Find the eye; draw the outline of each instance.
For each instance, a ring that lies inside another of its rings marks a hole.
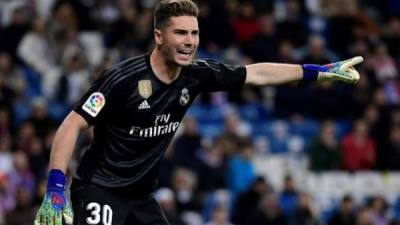
[[[173,32],[176,34],[181,35],[185,35],[187,32],[183,30],[177,30]]]

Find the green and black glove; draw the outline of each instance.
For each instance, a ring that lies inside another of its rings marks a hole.
[[[357,71],[354,66],[364,61],[362,56],[358,56],[350,59],[338,62],[328,64],[324,65],[304,64],[303,67],[303,74],[304,80],[332,81],[341,81],[347,83],[355,84],[359,81],[360,77],[359,73]]]
[[[36,216],[34,223],[36,225],[62,225],[62,218],[64,217],[65,223],[69,224],[73,224],[73,212],[71,206],[70,200],[66,195],[66,178],[64,174],[61,170],[54,169],[49,172],[47,191],[41,206]]]

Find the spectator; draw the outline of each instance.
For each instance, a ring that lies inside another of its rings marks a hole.
[[[252,40],[255,36],[261,33],[261,25],[256,15],[256,12],[253,3],[250,1],[245,1],[241,3],[239,3],[238,14],[236,18],[234,19],[233,24],[234,32],[235,30],[236,41],[241,44],[245,44]]]
[[[12,89],[12,90],[15,95],[14,97],[18,95],[22,97],[22,98],[26,97],[25,94],[25,90],[27,86],[27,82],[25,78],[25,76],[22,70],[11,56],[10,54],[4,53],[0,53],[0,72],[4,77],[4,81],[7,86]]]
[[[133,2],[127,1],[119,1],[119,11],[116,11],[120,14],[118,19],[117,19],[110,25],[109,29],[105,34],[105,43],[106,47],[110,48],[115,47],[119,47],[116,45],[121,45],[120,47],[127,45],[127,43],[135,41],[135,21],[139,19],[138,17],[139,15],[138,10]],[[137,43],[133,43],[133,46],[137,47]],[[108,3],[110,6],[107,8],[113,7]]]
[[[318,217],[318,213],[315,208],[313,204],[313,200],[311,195],[307,193],[303,192],[299,194],[298,204],[295,210],[293,219],[291,224],[296,225],[317,225],[319,224]]]
[[[6,224],[9,225],[25,225],[32,224],[35,214],[31,206],[31,192],[24,187],[22,186],[17,189],[16,194],[16,203],[15,208],[8,213],[6,217]]]
[[[226,180],[228,189],[232,192],[233,196],[236,196],[242,192],[248,189],[255,179],[256,175],[254,165],[252,161],[253,153],[254,149],[252,144],[250,140],[246,140],[240,145],[238,153],[232,155],[228,162],[228,169],[226,173]]]
[[[376,154],[377,167],[379,170],[386,169],[390,164],[389,160],[387,156],[391,154],[387,152],[391,147],[388,146],[390,136],[390,129],[393,125],[390,121],[389,115],[392,114],[390,109],[386,107],[379,107],[375,105],[367,105],[364,110],[363,117],[368,125],[370,135],[376,142],[377,156]]]
[[[5,138],[9,139],[12,138],[11,133],[11,121],[10,114],[9,110],[5,107],[1,108],[0,109],[0,139]]]
[[[174,171],[178,166],[175,164],[173,156],[173,152],[174,144],[171,144],[167,149],[162,160],[161,160],[158,178],[159,186],[160,187],[169,187],[171,186],[171,182],[173,175]],[[91,133],[91,137],[85,139],[84,145],[81,145],[82,147],[87,145],[91,139],[93,135]],[[81,154],[85,151],[80,151],[80,156]],[[84,147],[80,149],[84,150]]]
[[[241,137],[247,137],[250,133],[251,129],[249,125],[244,121],[242,119],[239,114],[233,113],[232,113],[225,116],[225,132],[224,134],[229,137],[236,142],[241,140]]]
[[[336,136],[336,129],[335,125],[332,121],[328,120],[322,123],[319,136],[316,138],[310,146],[307,152],[308,152],[310,159],[310,169],[317,172],[322,171],[332,170],[336,170],[340,168],[341,159],[341,155],[339,142]]]
[[[68,59],[67,59],[65,72],[62,74],[58,83],[57,99],[65,104],[69,106],[73,106],[79,99],[89,87],[89,82],[90,74],[88,70],[86,61],[85,57],[82,52],[77,52],[73,55]]]
[[[41,139],[37,137],[33,137],[30,142],[30,151],[28,155],[30,168],[35,178],[35,182],[45,178],[46,176],[47,161],[45,160],[50,156],[46,156],[45,153],[43,144],[42,139]]]
[[[0,26],[0,36],[2,40],[0,43],[0,52],[5,52],[10,55],[13,61],[17,60],[16,52],[17,46],[18,48],[19,43],[25,34],[29,29],[28,20],[29,22],[28,12],[29,14],[28,8],[23,4],[17,4],[11,9],[11,20],[8,25],[4,27]]]
[[[261,28],[261,32],[256,35],[253,38],[249,43],[247,43],[244,49],[245,53],[249,55],[255,62],[270,61],[274,61],[277,54],[278,43],[278,39],[276,34],[275,21],[274,16],[266,14],[260,18]]]
[[[388,204],[384,198],[382,197],[384,196],[376,195],[372,197],[369,202],[368,205],[371,209],[372,216],[373,222],[374,225],[385,225],[389,223],[389,219],[387,214]]]
[[[12,155],[11,148],[11,141],[9,137],[4,137],[0,139],[0,172],[3,176],[7,176],[9,174],[14,170],[13,159],[14,156]]]
[[[177,209],[178,213],[182,214],[186,213],[197,212],[201,209],[201,202],[199,201],[199,197],[196,186],[197,182],[197,176],[191,171],[187,169],[183,168],[176,168],[173,175],[172,180],[172,189],[174,193],[176,201]]]
[[[283,213],[290,221],[294,219],[296,207],[297,207],[299,199],[299,194],[300,194],[295,185],[295,181],[291,175],[286,175],[284,178],[283,183],[283,187],[281,192],[279,195],[279,203]]]
[[[232,197],[231,192],[225,189],[217,189],[212,192],[209,192],[203,195],[203,205],[202,214],[205,221],[211,221],[215,212],[218,208],[231,209],[232,205]],[[231,218],[230,214],[231,210],[229,210],[228,215],[229,213],[228,218]]]
[[[223,207],[216,207],[213,212],[212,218],[211,221],[208,222],[204,225],[233,225],[229,220],[229,211],[227,208]]]
[[[301,61],[304,63],[319,64],[327,64],[332,61],[334,57],[333,55],[326,47],[325,41],[322,36],[315,35],[308,37],[308,44],[305,50],[305,54],[302,59]]]
[[[11,190],[10,185],[10,180],[8,175],[4,173],[0,170],[0,224],[5,224],[6,214],[15,207],[15,197]]]
[[[383,166],[384,169],[393,170],[400,170],[400,164],[399,166],[400,156],[400,128],[397,124],[396,126],[391,127],[389,137],[389,141],[385,143],[384,147],[382,149],[383,152],[381,154],[385,157],[381,160],[385,163],[382,163],[384,167]]]
[[[294,46],[292,42],[288,40],[280,40],[280,41],[278,44],[278,51],[276,56],[275,59],[277,61],[288,63],[295,63],[296,61],[294,55]]]
[[[288,40],[296,47],[305,46],[309,32],[305,22],[307,20],[303,16],[301,12],[301,8],[300,1],[294,0],[288,0],[284,6],[286,11],[285,16],[282,21],[279,21],[277,25],[277,33],[280,40]]]
[[[368,130],[368,126],[364,120],[359,119],[354,123],[352,132],[344,137],[342,144],[342,161],[343,169],[350,171],[366,170],[370,170],[375,168],[376,158],[376,149],[374,140],[369,137]]]
[[[211,41],[219,48],[225,48],[230,46],[234,43],[235,39],[235,31],[234,26],[232,22],[238,10],[239,6],[238,2],[232,1],[209,1],[211,8],[210,14],[209,18],[211,22],[210,24],[211,26],[205,29],[210,31]]]
[[[289,125],[284,121],[277,121],[273,123],[272,128],[272,136],[270,141],[269,139],[269,145],[270,143],[269,149],[271,153],[277,153],[284,154],[289,152],[289,144],[290,136]]]
[[[177,212],[176,205],[175,196],[172,190],[168,188],[160,188],[160,189],[156,191],[155,197],[171,225],[182,225],[183,222],[179,220],[179,216]]]
[[[375,225],[374,222],[374,218],[371,209],[368,207],[363,207],[357,212],[356,219],[356,225]]]
[[[334,212],[332,216],[329,220],[329,225],[354,225],[356,221],[356,215],[354,209],[354,203],[352,197],[348,195],[347,195],[343,197],[339,207],[337,211]]]
[[[10,182],[10,186],[9,187],[12,193],[14,193],[20,188],[24,188],[24,191],[28,191],[28,192],[31,197],[35,190],[34,189],[35,182],[34,177],[30,169],[30,167],[27,155],[23,152],[21,151],[17,151],[14,156],[14,169],[9,175]]]
[[[52,70],[56,68],[54,60],[54,56],[52,52],[52,48],[50,38],[47,33],[45,21],[39,17],[34,17],[31,23],[31,30],[26,34],[24,36],[19,44],[17,52],[19,57],[29,66],[37,72],[43,76],[45,76]]]
[[[396,17],[390,17],[387,23],[388,32],[385,36],[385,43],[387,43],[388,47],[388,51],[391,57],[393,57],[398,63],[400,59],[400,43],[396,40],[399,40],[400,36],[400,18]]]
[[[287,225],[289,224],[280,207],[279,208],[279,203],[277,195],[272,193],[269,193],[264,195],[259,206],[260,206],[258,210],[256,212],[252,217],[249,217],[249,221],[245,224],[248,225],[258,225],[262,224],[265,225]]]
[[[0,51],[0,102],[4,107],[11,108],[13,103],[14,98],[16,95],[16,91],[14,85],[15,84],[11,84],[11,80],[17,78],[15,77],[20,77],[19,75],[14,73],[12,61],[11,56],[7,53],[6,53]]]
[[[238,196],[233,212],[233,219],[232,221],[236,224],[245,224],[252,216],[256,212],[259,205],[263,196],[273,191],[271,189],[268,185],[263,177],[257,177],[249,189]]]
[[[193,170],[197,170],[200,162],[199,163],[198,155],[202,146],[201,145],[201,136],[199,135],[197,122],[195,118],[189,117],[185,117],[183,124],[183,130],[182,135],[177,138],[175,142],[175,147],[173,151],[173,159],[176,164],[182,166],[190,168]]]
[[[48,114],[48,106],[47,102],[44,98],[40,97],[37,97],[32,99],[31,106],[31,116],[27,119],[33,126],[35,134],[41,138],[42,139],[44,139],[47,134],[51,129],[55,127],[56,123]]]
[[[318,119],[331,119],[350,118],[354,117],[354,113],[355,109],[353,109],[355,103],[351,97],[344,97],[346,96],[350,96],[353,89],[348,86],[335,85],[325,82],[319,84],[314,86],[311,90],[310,96],[311,100],[309,112],[310,115]],[[340,105],[343,107],[336,107]]]
[[[224,178],[226,170],[227,165],[226,161],[224,157],[224,153],[222,143],[216,140],[209,149],[203,149],[203,150],[199,157],[201,161],[197,169],[197,173],[199,176],[199,181],[198,188],[199,186],[199,191],[203,192],[207,192],[219,189],[225,188],[226,186]]]
[[[240,115],[233,113],[226,115],[224,119],[224,131],[217,137],[216,141],[220,141],[223,146],[225,155],[229,156],[237,152],[238,148],[240,145],[243,139],[247,139],[246,138],[250,133],[250,128],[249,124],[245,121],[244,122],[240,116]]]
[[[374,49],[374,53],[370,60],[371,65],[377,77],[377,80],[381,82],[383,84],[386,80],[391,78],[395,78],[398,72],[398,71],[395,65],[395,61],[393,59],[388,53],[387,47],[385,43],[380,42],[376,45]]]
[[[32,138],[36,135],[35,132],[35,130],[33,124],[29,121],[24,121],[20,126],[17,134],[17,138],[13,141],[15,141],[16,148],[26,153],[29,153],[30,151],[30,142]]]
[[[359,25],[359,21],[356,16],[358,8],[356,1],[337,0],[330,3],[332,7],[330,10],[332,14],[328,21],[329,25],[329,45],[331,49],[335,49],[340,56],[346,56],[348,53],[350,45],[354,42],[355,38],[354,34],[356,29]],[[346,33],[348,35],[342,35]]]

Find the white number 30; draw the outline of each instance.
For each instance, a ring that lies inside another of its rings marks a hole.
[[[108,205],[104,205],[102,210],[100,204],[99,204],[95,202],[90,202],[86,207],[86,209],[91,211],[91,217],[87,217],[86,220],[87,223],[91,225],[98,224],[100,223],[101,217],[102,219],[102,224],[105,225],[111,225],[112,223],[112,210],[110,206]],[[102,211],[102,216],[100,215],[101,211]]]

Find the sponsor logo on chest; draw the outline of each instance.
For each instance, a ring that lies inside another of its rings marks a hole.
[[[162,115],[157,115],[155,120],[154,122],[154,126],[149,127],[131,126],[131,128],[129,132],[129,134],[133,136],[149,138],[150,137],[156,137],[167,134],[173,134],[178,128],[180,124],[180,122],[174,121],[170,121],[171,117],[171,114],[160,114]]]

